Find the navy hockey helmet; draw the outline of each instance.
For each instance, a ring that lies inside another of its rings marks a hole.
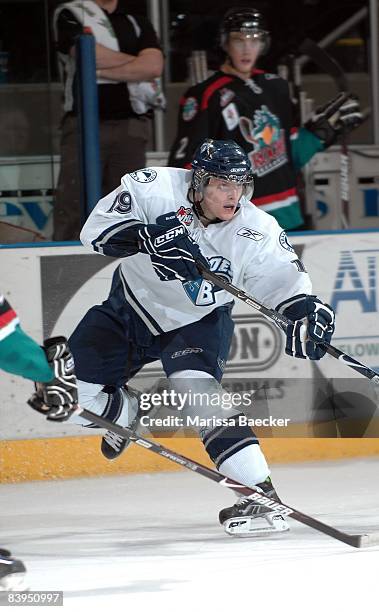
[[[267,53],[270,43],[270,36],[264,16],[257,8],[232,8],[226,12],[220,24],[219,33],[221,46],[225,49],[230,32],[241,32],[251,36],[261,41],[262,45],[261,54]]]
[[[249,199],[251,199],[254,187],[252,167],[249,158],[243,149],[233,140],[219,140],[207,139],[196,149],[191,165],[194,171],[192,177],[191,188],[195,191],[202,191],[211,177],[216,177],[242,185],[244,188],[243,194]]]

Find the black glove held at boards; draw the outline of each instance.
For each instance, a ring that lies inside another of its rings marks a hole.
[[[352,94],[347,94],[341,93],[335,98],[323,106],[316,109],[314,115],[303,125],[307,130],[311,132],[323,142],[326,148],[337,142],[340,137],[346,135],[351,131],[359,127],[364,120],[360,107],[358,98]]]

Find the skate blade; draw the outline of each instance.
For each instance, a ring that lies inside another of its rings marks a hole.
[[[18,572],[16,573],[7,575],[3,577],[0,581],[0,592],[13,591],[27,591],[28,587],[24,583],[25,573]]]
[[[278,514],[270,514],[270,515],[259,517],[237,517],[226,520],[223,525],[225,532],[229,535],[241,537],[255,537],[268,534],[284,532],[289,530],[288,524],[282,515]]]

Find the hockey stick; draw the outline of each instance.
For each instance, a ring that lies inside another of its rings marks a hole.
[[[307,515],[302,512],[283,503],[279,503],[261,493],[254,488],[247,487],[236,481],[225,477],[220,473],[165,447],[160,444],[142,437],[130,429],[122,427],[86,409],[78,407],[76,413],[86,420],[95,424],[100,428],[107,429],[124,438],[173,462],[199,474],[223,486],[233,490],[238,489],[242,496],[252,496],[256,502],[282,515],[287,516],[315,530],[355,548],[361,548],[379,545],[379,532],[370,534],[352,535],[348,534]],[[236,521],[243,520],[243,518],[236,518]]]
[[[335,82],[339,92],[347,93],[349,89],[347,78],[342,68],[335,59],[330,56],[327,52],[311,39],[306,39],[299,48],[300,52],[306,55],[318,66],[326,73],[330,75]],[[341,142],[340,165],[340,175],[341,207],[342,211],[341,218],[342,224],[345,229],[349,227],[349,199],[350,195],[349,176],[349,154],[346,135],[342,135]]]
[[[204,279],[209,281],[233,295],[252,307],[259,311],[269,319],[273,320],[285,333],[288,326],[293,322],[283,315],[259,302],[253,297],[204,267],[197,259],[196,264]],[[361,363],[342,351],[331,345],[326,343],[320,343],[329,355],[341,361],[349,367],[371,380],[375,383],[379,385],[379,374],[367,366]]]

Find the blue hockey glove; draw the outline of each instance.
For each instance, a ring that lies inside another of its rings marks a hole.
[[[196,242],[191,238],[185,226],[180,223],[175,215],[171,215],[170,219],[165,220],[165,225],[155,224],[150,224],[145,226],[138,231],[140,242],[140,251],[149,255],[154,269],[160,280],[165,281],[176,280],[185,281],[197,279],[200,275],[194,260],[199,260],[209,269],[209,265],[206,259],[201,253],[200,249]]]
[[[326,350],[320,343],[330,343],[335,327],[335,317],[333,309],[328,305],[320,301],[316,296],[310,295],[300,295],[295,297],[278,307],[276,309],[294,322],[287,329],[286,334],[287,338],[285,351],[288,355],[304,359],[319,360],[325,355]]]

